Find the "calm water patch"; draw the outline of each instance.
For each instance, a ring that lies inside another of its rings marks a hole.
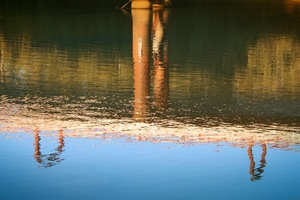
[[[296,199],[299,195],[297,188],[300,178],[298,173],[293,173],[299,171],[299,153],[295,152],[272,149],[268,149],[265,166],[261,167],[262,148],[253,146],[253,162],[247,154],[247,148],[234,148],[223,145],[218,146],[209,144],[190,146],[183,146],[171,144],[140,142],[129,142],[125,140],[119,140],[115,141],[65,138],[65,146],[61,155],[61,162],[57,165],[49,168],[36,164],[32,149],[33,137],[29,138],[19,140],[15,138],[1,139],[1,152],[5,155],[2,159],[1,172],[1,198],[6,199],[65,199],[73,198],[77,199],[88,198],[129,199],[151,199],[155,198],[162,199],[183,199],[188,198],[197,199],[201,197],[217,199],[221,196],[232,199],[252,199],[256,197],[263,198],[280,198]],[[56,144],[55,139],[42,137],[41,147],[53,147],[43,149],[44,153],[54,151]],[[253,177],[250,172],[253,164],[255,176],[260,178],[253,182]]]

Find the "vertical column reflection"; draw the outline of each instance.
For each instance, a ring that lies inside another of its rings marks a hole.
[[[169,88],[168,65],[167,67],[168,57],[168,46],[165,28],[168,21],[169,10],[163,9],[154,9],[153,11],[142,9],[132,9],[133,33],[133,49],[134,71],[134,113],[133,117],[136,119],[143,120],[149,115],[150,105],[149,107],[150,93],[150,86],[153,86],[153,94],[154,100],[153,104],[156,112],[160,110],[163,111],[168,105]],[[152,72],[150,74],[150,52],[152,52],[153,66]],[[150,80],[154,81],[151,84]],[[151,28],[151,34],[149,33]],[[152,18],[152,24],[151,21],[151,16]],[[150,40],[152,44],[151,46]]]
[[[264,168],[266,164],[266,162],[265,158],[267,153],[267,149],[266,144],[262,144],[262,152],[261,156],[260,165],[258,168],[255,168],[255,163],[253,154],[252,150],[253,146],[253,144],[250,144],[248,148],[248,154],[250,162],[250,166],[249,173],[251,176],[250,180],[253,181],[260,180],[262,177],[262,173],[264,172]]]
[[[132,9],[133,42],[132,46],[133,46],[134,73],[134,118],[138,119],[142,119],[146,117],[148,112],[148,107],[149,85],[149,53],[150,31],[150,10],[146,9]]]
[[[37,162],[41,164],[42,164],[43,167],[51,167],[61,162],[64,159],[59,158],[62,152],[65,145],[64,140],[64,135],[62,130],[59,130],[58,136],[59,142],[59,144],[54,153],[46,154],[42,154],[41,149],[41,141],[40,132],[39,130],[35,130],[34,133],[34,157]]]
[[[39,163],[42,163],[41,155],[41,151],[40,142],[41,139],[39,133],[40,135],[40,131],[38,130],[34,130],[34,156],[35,160]]]
[[[166,35],[166,31],[165,28],[168,21],[169,10],[163,9],[154,9],[153,12],[153,18],[152,23],[153,21],[152,32],[152,51],[154,71],[153,83],[154,101],[154,105],[156,110],[162,110],[166,108],[168,104],[169,88],[168,60],[168,43]]]

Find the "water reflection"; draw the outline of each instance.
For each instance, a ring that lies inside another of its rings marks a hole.
[[[237,69],[235,75],[235,90],[241,94],[248,96],[255,96],[259,98],[286,97],[290,94],[295,94],[299,93],[300,83],[298,76],[300,72],[300,43],[293,35],[269,36],[268,37],[259,39],[257,40],[256,44],[249,46],[247,54],[248,56],[248,62],[246,68]]]
[[[148,111],[149,85],[149,53],[150,53],[149,49],[150,45],[149,46],[150,38],[150,10],[136,9],[132,10],[133,32],[133,45],[132,43],[133,49],[134,71],[134,118],[142,119],[146,117]]]
[[[154,72],[153,82],[154,94],[153,93],[154,99],[154,105],[156,112],[163,111],[168,107],[169,91],[169,80],[168,57],[168,40],[167,35],[168,35],[167,31],[169,14],[170,10],[166,9],[157,9],[153,11],[152,24],[152,53]]]
[[[248,151],[250,162],[250,174],[257,180],[264,170],[266,147],[293,150],[299,150],[300,138],[299,132],[300,68],[300,49],[299,30],[297,14],[288,12],[276,4],[265,7],[256,4],[251,6],[217,6],[183,9],[172,9],[172,16],[169,9],[139,10],[132,10],[132,18],[125,16],[120,11],[88,14],[82,12],[35,14],[25,10],[24,13],[3,12],[0,24],[0,98],[0,116],[1,130],[6,132],[33,131],[31,127],[38,127],[40,131],[64,130],[61,137],[62,142],[53,155],[41,153],[39,130],[35,132],[35,157],[38,162],[47,166],[57,162],[63,149],[63,137],[81,137],[109,139],[124,137],[131,141],[167,142],[187,145],[211,143],[216,144],[223,143],[245,149],[251,141]],[[253,145],[264,145],[260,166],[256,169],[252,152]]]
[[[55,149],[53,153],[45,154],[42,153],[42,149],[40,132],[38,129],[34,130],[34,157],[37,162],[43,167],[51,167],[58,164],[65,159],[60,158],[61,155],[64,150],[62,149],[65,147],[63,130],[59,130],[58,133],[59,144],[57,148]]]
[[[132,33],[133,37],[133,46],[134,74],[134,118],[138,119],[142,119],[148,116],[150,109],[150,86],[153,85],[154,111],[152,112],[158,112],[167,108],[168,104],[169,91],[168,70],[168,45],[165,27],[167,27],[169,10],[161,9],[155,9],[154,11],[138,9],[132,10],[133,29]],[[150,52],[152,52],[153,68],[150,67]],[[153,45],[150,45],[151,41]],[[150,82],[151,79],[153,83]]]
[[[251,176],[250,180],[253,181],[261,180],[262,178],[262,174],[266,165],[266,160],[267,148],[266,144],[263,144],[261,145],[262,149],[261,158],[259,167],[255,168],[255,163],[253,154],[252,149],[254,145],[251,142],[248,147],[248,154],[250,162],[250,169],[249,173]]]

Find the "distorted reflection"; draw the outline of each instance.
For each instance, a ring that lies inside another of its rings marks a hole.
[[[134,119],[145,119],[149,113],[149,106],[150,84],[151,86],[150,80],[153,80],[153,88],[154,106],[157,111],[167,107],[169,90],[168,71],[167,60],[168,62],[168,45],[164,28],[168,20],[168,10],[161,9],[157,9],[152,12],[149,10],[141,10],[136,9],[132,10],[133,30],[133,49],[134,71]],[[151,78],[150,67],[150,41],[150,27],[151,29],[152,55],[153,61],[153,78]],[[151,13],[152,15],[152,24],[151,21]]]
[[[163,9],[157,9],[153,11],[153,18],[152,25],[153,23],[152,32],[152,52],[154,71],[153,83],[154,91],[154,105],[156,110],[161,110],[167,108],[168,102],[169,91],[168,56],[168,44],[166,32],[165,28],[168,21],[169,14],[169,10]]]
[[[300,43],[293,36],[287,35],[282,36],[277,36],[259,39],[256,44],[248,47],[248,61],[247,68],[237,70],[235,76],[235,86],[237,91],[243,94],[264,98],[268,98],[276,96],[281,96],[284,94],[297,94],[300,87],[300,82],[298,75],[300,72],[300,59],[299,55],[300,49]]]
[[[171,4],[171,0],[152,0],[153,9],[154,8],[161,8],[166,6],[170,6]]]
[[[0,19],[0,126],[2,132],[34,131],[34,159],[44,167],[50,167],[62,162],[61,155],[64,150],[64,137],[76,138],[107,139],[125,138],[131,141],[145,141],[155,143],[198,144],[223,144],[244,148],[249,145],[248,151],[251,180],[260,180],[266,164],[265,160],[267,147],[299,151],[300,138],[299,127],[300,56],[299,28],[295,26],[296,18],[290,22],[287,14],[274,12],[276,16],[283,16],[280,22],[264,12],[260,13],[264,19],[257,28],[256,20],[261,20],[252,15],[259,7],[243,9],[216,7],[185,11],[172,9],[172,16],[169,9],[157,8],[150,10],[132,10],[132,20],[117,14],[104,14],[94,15],[74,13],[65,15],[38,15],[27,13],[16,15],[10,14]],[[59,144],[54,153],[43,154],[41,150],[42,133],[52,132],[64,126],[64,132],[59,130]],[[255,166],[253,151],[254,144],[262,145],[260,166]],[[243,20],[253,18],[252,22],[244,26],[234,20],[241,15]],[[32,127],[39,127],[35,132]],[[299,2],[294,0],[286,2]]]
[[[63,149],[65,145],[64,140],[64,135],[62,130],[59,130],[58,134],[59,144],[55,150],[54,153],[44,154],[41,151],[41,140],[40,131],[38,130],[34,130],[34,157],[37,162],[43,167],[51,167],[58,164],[65,159],[60,158],[61,153],[64,151]]]
[[[250,166],[249,173],[251,176],[250,180],[253,181],[261,180],[262,178],[262,174],[266,165],[266,160],[265,158],[267,153],[267,149],[266,144],[262,144],[262,150],[260,163],[259,167],[255,168],[255,163],[252,149],[254,145],[251,142],[248,147],[248,154],[250,162]]]
[[[148,110],[149,83],[149,44],[150,10],[146,9],[145,10],[139,9],[132,10],[133,42],[132,44],[133,48],[134,72],[134,118],[141,119],[145,118],[147,114]]]

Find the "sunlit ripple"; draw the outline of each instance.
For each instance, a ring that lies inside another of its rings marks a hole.
[[[10,102],[2,96],[0,120],[1,130],[2,134],[13,134],[17,132],[32,133],[37,130],[42,131],[46,135],[53,135],[53,132],[63,131],[64,137],[86,138],[106,140],[120,138],[124,138],[131,142],[146,141],[156,143],[178,143],[186,145],[210,143],[222,143],[233,146],[245,147],[249,144],[268,144],[270,148],[278,148],[292,150],[299,150],[300,138],[300,128],[296,126],[280,124],[266,124],[254,123],[245,125],[241,124],[220,122],[216,123],[212,120],[211,123],[208,118],[206,124],[199,125],[174,119],[141,120],[137,120],[130,117],[121,117],[117,118],[105,117],[105,114],[101,114],[101,109],[97,111],[97,117],[94,110],[77,109],[86,106],[83,104],[77,104],[67,105],[72,107],[72,112],[64,112],[65,108],[52,107],[46,104],[57,105],[60,101],[64,100],[68,97],[56,97],[50,100],[44,99],[35,99],[36,103],[31,105],[31,100],[22,99],[27,104],[19,104]],[[84,102],[94,103],[98,101],[91,99],[86,99]],[[40,101],[44,101],[44,106]],[[54,99],[58,100],[55,103]]]

